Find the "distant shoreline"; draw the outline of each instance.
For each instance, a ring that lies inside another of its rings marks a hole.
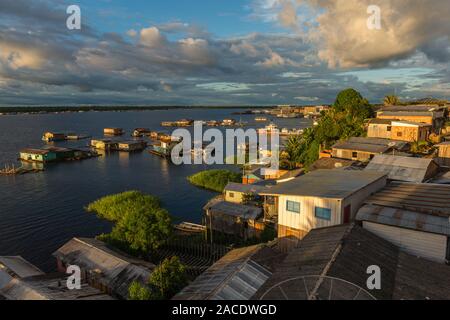
[[[156,111],[165,110],[188,109],[203,109],[207,110],[212,109],[246,109],[250,110],[255,109],[268,109],[275,108],[275,106],[58,106],[53,107],[49,106],[22,106],[17,107],[0,107],[0,115],[30,114],[42,114],[65,113],[88,112],[117,112],[140,111]]]

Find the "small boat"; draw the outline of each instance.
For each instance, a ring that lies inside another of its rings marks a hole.
[[[268,120],[268,118],[264,117],[256,117],[255,120],[257,122],[267,122]]]

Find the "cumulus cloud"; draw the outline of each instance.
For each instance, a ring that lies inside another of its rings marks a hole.
[[[158,47],[164,45],[166,41],[166,39],[160,32],[158,28],[154,27],[148,27],[150,28],[145,28],[140,31],[140,43],[145,46],[152,47]]]

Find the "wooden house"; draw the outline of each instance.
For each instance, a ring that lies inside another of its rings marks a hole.
[[[38,162],[45,163],[55,161],[57,157],[55,153],[45,149],[24,149],[20,151],[20,160],[27,162]]]
[[[436,133],[439,133],[443,126],[445,122],[446,112],[447,112],[446,108],[442,106],[428,105],[414,105],[410,106],[394,106],[384,107],[377,111],[377,119],[384,119],[422,123],[432,125],[433,129]]]
[[[257,185],[242,184],[229,182],[224,190],[224,197],[225,201],[235,203],[242,204],[245,199],[245,195],[251,195],[256,198],[258,197],[261,192],[265,190],[265,187]]]
[[[151,133],[151,131],[147,128],[135,128],[133,131],[132,136],[135,137],[143,137],[143,136]]]
[[[439,149],[438,153],[438,157],[437,159],[439,163],[441,166],[450,167],[450,141],[449,141],[438,144],[437,146]]]
[[[147,145],[145,141],[140,140],[136,140],[134,141],[126,141],[118,142],[117,145],[117,150],[121,151],[130,152],[137,151],[141,151],[145,149]]]
[[[136,281],[142,284],[146,283],[155,266],[148,262],[130,257],[112,248],[103,242],[94,239],[80,238],[74,238],[53,253],[56,258],[58,271],[65,273],[68,265],[76,265],[80,267],[82,275],[82,280],[88,283],[93,287],[98,289],[107,294],[123,299],[128,299],[128,289],[132,282]]]
[[[124,134],[124,132],[122,128],[105,128],[104,131],[104,135],[115,136],[119,136]]]
[[[411,142],[420,141],[426,141],[431,131],[432,127],[430,124],[415,122],[402,121],[398,121],[387,119],[374,119],[369,122],[368,127],[368,131],[367,136],[370,138],[381,138],[388,139]]]
[[[403,152],[409,149],[409,145],[407,142],[391,140],[389,139],[373,138],[353,137],[348,140],[336,143],[332,148],[332,155],[334,158],[338,158],[356,161],[367,162],[371,160],[376,155],[389,153],[395,150]]]
[[[260,224],[256,221],[264,215],[262,208],[218,200],[214,199],[207,204],[204,208],[205,212],[204,220],[207,227],[212,233],[215,232],[222,234],[248,239],[258,237],[261,231]]]
[[[407,253],[441,263],[450,262],[450,185],[401,183],[397,182],[390,184],[379,192],[367,199],[364,206],[360,209],[357,215],[357,220],[361,222],[362,226],[373,233],[391,242]]]
[[[278,217],[278,238],[292,237],[296,240],[302,238],[313,229],[348,223],[354,220],[357,212],[367,197],[383,188],[387,182],[386,174],[359,171],[333,170],[317,170],[290,181],[272,186],[268,186],[262,194],[266,197],[266,207],[276,208]]]

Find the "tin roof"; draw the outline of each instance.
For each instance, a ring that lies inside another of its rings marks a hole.
[[[437,111],[445,109],[445,107],[436,105],[406,105],[404,106],[388,106],[384,107],[379,111],[383,111],[408,112],[430,112]]]
[[[45,274],[38,268],[21,257],[19,256],[0,256],[0,269],[3,269],[2,266],[15,274],[19,277],[22,278],[39,275]]]
[[[283,300],[328,299],[335,300],[370,299],[375,298],[385,300],[389,299],[398,300],[423,300],[428,299],[445,300],[450,299],[450,288],[447,283],[450,278],[450,268],[443,264],[433,262],[415,257],[403,252],[397,247],[386,240],[356,225],[341,225],[332,227],[312,230],[273,272],[271,277],[258,290],[253,299]],[[374,265],[379,266],[381,270],[381,290],[366,291],[367,287],[367,268]]]
[[[100,276],[117,294],[123,298],[127,298],[129,285],[135,280],[145,283],[150,275],[155,266],[153,264],[127,256],[112,249],[102,242],[95,239],[81,238],[74,238],[68,242],[56,251],[53,255],[58,258],[67,263],[80,266],[83,269],[94,271],[98,271]]]
[[[433,159],[427,158],[421,158],[386,155],[376,155],[366,167],[365,171],[373,171],[387,174],[389,179],[410,182],[423,182],[432,177],[428,177],[434,168],[435,170],[438,166]]]
[[[225,191],[237,192],[242,193],[251,193],[256,194],[265,190],[265,187],[259,185],[245,184],[235,183],[231,182],[229,183],[228,183],[224,190]]]
[[[232,216],[240,217],[244,219],[252,220],[256,220],[262,213],[262,208],[250,206],[223,201],[218,201],[207,207],[208,210],[212,212],[212,214],[222,214]]]
[[[375,153],[384,153],[393,148],[398,149],[402,149],[406,147],[408,143],[401,141],[397,141],[389,139],[375,138],[357,137],[353,137],[343,142],[339,142],[332,147],[335,149],[340,149],[361,151]]]
[[[274,265],[286,256],[269,245],[257,245],[233,250],[219,260],[193,282],[174,297],[175,300],[249,300],[271,275]]]
[[[406,210],[411,211],[431,214],[446,217],[450,217],[450,185],[422,183],[422,184],[392,182],[383,189],[366,200],[366,204],[376,205]]]
[[[34,154],[44,155],[49,153],[50,152],[49,150],[39,149],[27,148],[28,149],[23,149],[19,152],[21,153]]]
[[[359,221],[366,221],[381,224],[399,227],[419,231],[445,235],[450,237],[450,219],[440,216],[436,216],[424,213],[387,207],[374,205],[364,205],[358,212],[356,219]]]
[[[287,182],[278,184],[275,186],[268,186],[266,190],[261,194],[272,195],[284,195],[305,196],[325,198],[343,199],[351,195],[357,191],[387,176],[381,173],[360,171],[328,170],[318,170],[309,173]]]

